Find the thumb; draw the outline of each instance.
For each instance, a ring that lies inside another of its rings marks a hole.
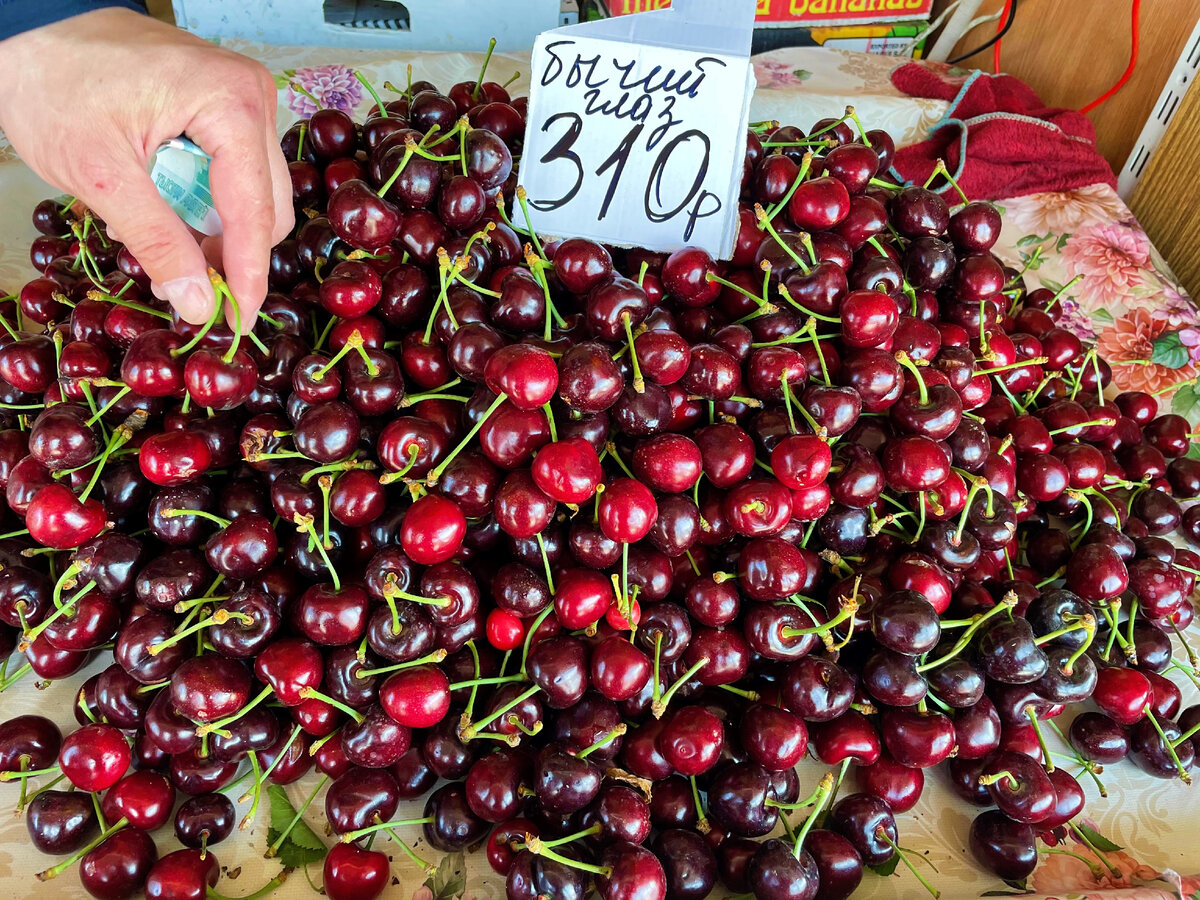
[[[82,197],[117,234],[151,279],[155,295],[167,301],[185,321],[201,325],[210,318],[215,301],[205,258],[196,240],[186,225],[159,195],[148,173],[131,162],[128,167],[121,167],[98,196]]]

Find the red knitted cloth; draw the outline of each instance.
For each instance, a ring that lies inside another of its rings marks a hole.
[[[1101,182],[1116,188],[1114,172],[1096,149],[1094,128],[1090,120],[1076,110],[1046,107],[1030,87],[1013,76],[975,72],[965,80],[951,79],[921,63],[907,63],[894,70],[891,81],[898,89],[912,96],[945,100],[951,104],[944,118],[931,129],[925,141],[898,149],[893,165],[894,173],[905,181],[924,185],[940,157],[963,190],[971,199],[998,199],[1036,193],[1067,190]],[[941,192],[954,190],[946,184]]]

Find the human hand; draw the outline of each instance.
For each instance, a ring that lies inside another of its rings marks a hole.
[[[215,300],[205,255],[222,270],[239,306],[243,331],[252,326],[266,293],[271,246],[288,235],[293,223],[290,179],[275,131],[276,87],[268,71],[260,64],[148,17],[123,9],[99,9],[0,41],[0,124],[24,161],[42,178],[81,201],[105,221],[111,234],[126,245],[153,281],[154,294],[169,302],[183,319],[199,325],[210,318]],[[159,195],[148,174],[149,162],[160,143],[184,133],[212,156],[209,187],[225,231],[202,243]]]

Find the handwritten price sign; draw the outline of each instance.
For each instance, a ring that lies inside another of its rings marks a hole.
[[[532,55],[533,73],[521,167],[521,183],[527,193],[532,227],[543,234],[587,237],[606,243],[668,251],[687,245],[701,246],[718,259],[732,255],[737,225],[737,206],[754,78],[748,55],[755,0],[678,0],[672,9],[552,30],[538,37]]]

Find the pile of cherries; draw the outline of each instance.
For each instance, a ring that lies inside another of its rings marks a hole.
[[[694,247],[663,254],[525,233],[512,159],[523,134],[524,102],[482,78],[442,92],[420,81],[358,122],[325,108],[284,135],[300,225],[272,251],[270,291],[252,333],[183,323],[154,295],[138,262],[77,204],[39,203],[31,259],[42,275],[1,304],[0,627],[6,688],[26,673],[57,682],[102,659],[78,690],[73,734],[36,715],[0,725],[0,779],[19,783],[32,842],[61,859],[41,879],[75,867],[93,897],[210,897],[221,871],[213,848],[257,810],[265,784],[291,784],[316,768],[332,845],[324,862],[324,890],[332,900],[377,898],[396,867],[432,867],[402,836],[414,824],[439,854],[482,845],[510,900],[685,900],[723,889],[765,900],[849,897],[868,868],[922,870],[902,853],[896,815],[915,805],[934,765],[978,812],[969,835],[975,861],[1010,882],[1029,876],[1042,854],[1093,840],[1078,825],[1087,781],[1126,756],[1153,777],[1190,779],[1200,707],[1183,710],[1172,671],[1195,677],[1197,658],[1185,642],[1200,557],[1167,538],[1200,539],[1198,462],[1189,423],[1141,392],[1104,398],[1110,367],[1057,322],[1060,294],[1033,289],[990,254],[1001,224],[991,204],[967,201],[954,212],[934,189],[889,183],[893,140],[846,115],[802,129],[764,122],[748,134],[736,251],[725,263]],[[831,770],[805,785],[795,766],[808,755]],[[182,848],[160,855],[152,833],[170,826]],[[397,819],[400,801],[425,797],[424,815]]]

